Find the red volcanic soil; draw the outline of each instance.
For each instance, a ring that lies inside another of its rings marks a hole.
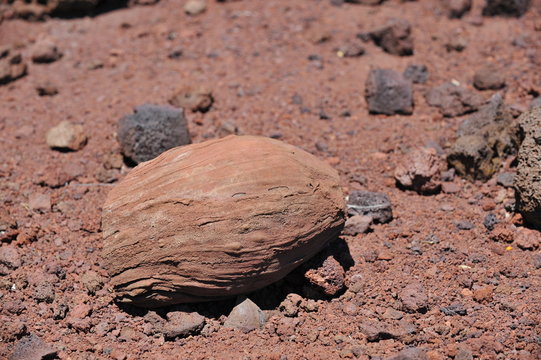
[[[393,171],[414,148],[433,147],[443,164],[446,150],[453,144],[459,124],[465,116],[447,117],[426,102],[425,92],[451,80],[487,100],[498,91],[516,114],[528,110],[531,101],[541,93],[541,1],[535,0],[523,17],[482,17],[484,1],[474,0],[472,9],[460,19],[449,19],[441,0],[389,1],[374,6],[318,0],[219,1],[207,0],[205,12],[194,16],[185,14],[182,1],[164,0],[152,5],[121,8],[91,17],[51,18],[36,22],[19,19],[4,19],[0,24],[0,45],[20,53],[28,74],[0,86],[0,242],[0,358],[33,359],[55,352],[62,359],[387,359],[408,348],[398,359],[541,359],[541,257],[538,231],[523,227],[520,215],[513,213],[514,190],[498,184],[495,177],[485,182],[447,177],[441,192],[428,196],[397,187]],[[345,191],[364,190],[386,193],[392,202],[394,219],[389,223],[372,225],[367,233],[342,237],[341,252],[347,251],[351,261],[345,272],[346,289],[334,297],[311,298],[293,276],[248,296],[265,311],[268,320],[262,328],[246,333],[223,325],[236,299],[158,310],[163,319],[172,310],[196,311],[205,317],[206,326],[191,336],[167,338],[153,324],[155,314],[116,303],[106,270],[101,265],[101,207],[109,190],[132,169],[119,161],[120,148],[116,135],[118,120],[143,103],[166,105],[178,89],[186,86],[203,87],[211,91],[214,102],[208,112],[185,111],[194,144],[233,133],[273,137],[306,150],[331,164],[339,173]],[[386,68],[402,73],[411,63],[428,67],[427,83],[414,84],[412,115],[369,114],[364,85],[371,68]],[[414,54],[402,56],[386,52],[365,34],[384,25],[391,18],[407,19],[411,25]],[[82,125],[88,142],[79,151],[57,151],[46,145],[47,130],[65,120]],[[479,90],[473,84],[475,72],[491,64],[506,81],[502,90]],[[344,46],[362,46],[366,52],[359,56],[345,56]],[[289,293],[301,294],[302,302],[279,306]],[[45,62],[32,62],[38,45],[46,47]],[[500,221],[491,232],[483,223],[490,212]],[[515,172],[513,158],[508,158],[500,172]],[[46,46],[55,44],[61,57]]]

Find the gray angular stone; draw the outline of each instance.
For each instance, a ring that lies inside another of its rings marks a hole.
[[[430,89],[425,96],[427,103],[431,106],[438,107],[443,115],[446,117],[453,117],[462,115],[476,111],[485,102],[482,96],[467,89],[449,82]]]
[[[413,94],[411,81],[404,78],[402,74],[388,69],[374,69],[370,71],[365,84],[365,97],[368,107],[370,113],[390,115],[399,114],[403,114],[408,115],[413,113]]]
[[[253,302],[249,299],[245,297],[239,297],[236,305],[232,310],[224,323],[224,327],[234,328],[246,332],[261,328],[266,324],[266,316],[262,310]]]

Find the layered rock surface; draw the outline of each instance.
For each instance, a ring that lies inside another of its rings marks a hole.
[[[103,255],[104,264],[110,274],[119,300],[149,307],[178,303],[211,300],[250,292],[278,280],[322,249],[343,228],[345,203],[337,172],[328,165],[302,150],[273,139],[248,136],[230,136],[225,138],[169,150],[158,157],[134,168],[130,174],[110,192],[104,206],[102,223],[104,240]]]

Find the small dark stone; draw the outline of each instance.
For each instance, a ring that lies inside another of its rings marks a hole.
[[[347,207],[349,216],[360,215],[366,215],[372,217],[373,221],[377,223],[385,223],[391,221],[393,217],[392,212],[392,205],[387,195],[383,193],[355,190],[350,193],[349,195]]]
[[[427,82],[429,73],[428,74],[428,69],[425,65],[419,64],[410,64],[405,70],[403,74],[405,78],[410,80],[414,83],[421,84],[423,84]]]
[[[506,172],[498,175],[496,181],[497,179],[497,184],[507,188],[511,188],[513,186],[515,174],[510,172]]]
[[[531,1],[529,0],[485,0],[486,4],[483,10],[483,16],[497,16],[518,17],[522,16],[528,9],[530,5]]]
[[[413,39],[411,35],[411,24],[405,19],[399,19],[395,18],[389,20],[385,25],[380,28],[370,32],[370,36],[374,43],[390,54],[403,56],[408,55],[412,55],[414,51]]]
[[[486,229],[490,231],[492,231],[493,230],[495,225],[499,223],[499,221],[495,214],[491,213],[490,213],[486,215],[486,216],[483,223]]]
[[[472,0],[442,0],[443,5],[445,8],[448,17],[452,19],[455,18],[460,18],[470,11],[472,4]]]
[[[182,57],[183,53],[183,49],[181,48],[175,48],[171,50],[168,55],[168,58],[173,59],[178,59]]]
[[[312,54],[308,56],[308,60],[311,61],[322,61],[322,60],[321,56],[320,56],[316,54]]]
[[[467,311],[463,304],[459,303],[458,303],[445,307],[443,307],[439,310],[443,313],[448,316],[457,316],[455,315],[463,316],[467,315]]]
[[[387,115],[402,114],[410,115],[413,111],[413,95],[411,82],[395,71],[386,69],[372,69],[369,74],[365,86],[365,97],[368,107],[370,113],[378,113]]]
[[[183,110],[164,106],[146,104],[136,108],[134,114],[124,116],[119,122],[118,135],[122,152],[128,159],[136,164],[145,161],[151,160],[165,151],[177,146],[185,145],[191,143],[191,140]]]
[[[319,114],[319,118],[322,120],[331,120],[331,118],[324,110],[320,110]]]
[[[456,222],[456,227],[460,230],[470,230],[474,228],[474,226],[471,222],[463,220],[461,221]]]

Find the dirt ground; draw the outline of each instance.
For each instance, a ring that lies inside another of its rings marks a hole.
[[[324,0],[208,1],[206,11],[196,16],[185,15],[181,1],[163,0],[153,5],[124,8],[90,17],[33,22],[9,18],[0,23],[0,45],[16,45],[27,60],[33,43],[51,37],[63,54],[59,60],[46,64],[28,62],[28,75],[0,87],[0,202],[16,223],[15,236],[1,245],[16,247],[20,263],[0,275],[0,358],[8,358],[21,338],[33,333],[55,348],[60,359],[383,359],[410,347],[426,349],[428,359],[541,359],[541,268],[539,250],[524,250],[514,244],[495,241],[482,222],[491,211],[517,235],[521,221],[504,206],[515,197],[512,189],[497,184],[495,180],[474,183],[455,177],[456,190],[425,197],[396,187],[392,171],[411,149],[427,145],[446,150],[451,145],[462,117],[446,118],[435,108],[427,105],[424,94],[429,88],[454,80],[488,99],[495,91],[476,91],[471,83],[475,70],[487,64],[498,64],[506,80],[505,102],[522,112],[541,91],[541,1],[533,1],[530,10],[521,18],[481,17],[484,1],[475,0],[471,11],[461,19],[448,19],[437,0],[409,1],[389,0],[378,6],[351,4],[336,6]],[[99,174],[110,154],[120,153],[116,133],[118,119],[143,103],[166,104],[177,88],[184,85],[202,85],[211,90],[215,101],[208,113],[186,112],[193,143],[219,137],[236,130],[241,134],[271,136],[300,147],[326,160],[339,171],[345,190],[362,189],[387,193],[392,202],[394,218],[390,223],[375,225],[369,233],[344,238],[354,263],[346,272],[347,291],[332,299],[317,299],[317,311],[300,310],[296,317],[286,317],[277,306],[294,288],[285,281],[261,291],[251,297],[270,318],[264,328],[247,333],[221,326],[235,300],[192,306],[208,319],[202,334],[166,341],[162,335],[148,333],[143,310],[117,306],[100,262],[102,205],[111,186],[131,170],[126,166],[109,173],[109,184]],[[369,115],[363,93],[368,70],[377,66],[402,72],[410,64],[426,64],[430,75],[426,84],[415,84],[413,115]],[[411,22],[415,54],[407,56],[390,55],[370,41],[361,43],[367,52],[360,57],[340,57],[337,49],[394,17],[406,19]],[[65,119],[83,125],[89,141],[81,151],[61,152],[49,149],[44,137],[49,129]],[[427,296],[422,312],[404,309],[404,292],[412,289]],[[94,292],[88,290],[83,276],[91,270],[105,280]],[[48,82],[59,90],[56,96],[39,96],[36,87]],[[466,41],[464,51],[449,51],[445,45],[458,37]],[[441,308],[460,304],[460,314],[446,314]]]

